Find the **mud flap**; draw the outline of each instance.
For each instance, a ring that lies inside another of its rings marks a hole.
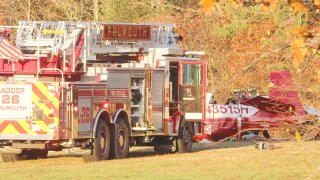
[[[115,159],[115,144],[116,138],[115,140],[116,136],[115,131],[116,127],[120,126],[117,124],[108,124],[110,133],[110,150],[109,159]]]
[[[117,124],[110,124],[112,123],[108,124],[111,138],[109,139],[113,139],[114,136],[115,138],[115,131],[116,127],[120,126]]]

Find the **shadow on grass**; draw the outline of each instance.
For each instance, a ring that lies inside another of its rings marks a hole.
[[[199,152],[209,150],[219,149],[226,148],[236,148],[250,146],[252,146],[256,143],[251,141],[250,141],[247,141],[243,142],[224,142],[196,143],[193,144],[193,148],[192,152]],[[138,147],[138,150],[136,147],[129,151],[128,158],[146,157],[149,157],[163,155],[173,154],[173,152],[155,152],[153,148],[154,147]]]
[[[252,146],[256,143],[248,141],[242,142],[231,142],[227,141],[229,142],[225,142],[195,143],[193,144],[193,148],[192,152],[194,153],[203,151],[219,149],[228,148],[236,148],[250,146]],[[131,148],[127,157],[128,158],[134,158],[149,157],[166,155],[171,154],[175,154],[172,152],[155,152],[153,147],[145,146],[137,146]],[[50,151],[48,156],[47,159],[69,158],[78,157],[76,158],[81,158],[81,155],[69,155],[63,152],[64,151],[58,152],[52,152]],[[22,158],[23,161],[28,160],[34,160],[36,159],[32,159]]]
[[[220,149],[227,148],[236,148],[250,146],[252,146],[256,143],[252,141],[239,141],[241,142],[235,141],[226,141],[224,142],[219,142],[205,143],[201,143],[195,144],[194,149],[193,147],[193,152],[196,152],[208,150]]]

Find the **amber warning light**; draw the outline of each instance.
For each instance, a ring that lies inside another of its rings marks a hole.
[[[151,26],[147,25],[125,25],[105,24],[104,27],[103,33],[102,40],[150,40],[151,38]]]

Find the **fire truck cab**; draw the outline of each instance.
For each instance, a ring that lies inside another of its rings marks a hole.
[[[178,32],[180,28],[173,24],[100,23],[86,22],[68,22],[20,21],[18,26],[10,27],[0,26],[0,35],[7,40],[10,28],[17,29],[15,43],[0,55],[0,151],[2,159],[6,162],[18,160],[24,156],[31,158],[46,157],[48,152],[64,150],[69,154],[82,155],[85,161],[96,161],[114,158],[123,158],[127,156],[130,147],[136,145],[145,145],[154,146],[156,151],[167,151],[190,152],[192,148],[193,136],[203,133],[203,123],[205,119],[206,85],[206,61],[201,59],[202,52],[184,51],[177,46],[181,37]],[[5,54],[10,53],[10,49],[20,50],[22,55],[14,58]]]

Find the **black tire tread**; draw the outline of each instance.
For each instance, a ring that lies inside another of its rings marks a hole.
[[[110,145],[111,143],[110,157],[108,158],[113,159],[121,159],[126,157],[129,151],[129,127],[125,120],[123,118],[119,118],[117,123],[114,127],[111,134],[112,134],[111,136]],[[126,138],[125,146],[125,151],[122,155],[117,149],[117,134],[118,130],[122,127],[126,129],[127,136]]]
[[[183,137],[183,128],[186,126],[188,126],[189,132],[190,130],[193,138],[194,132],[192,126],[193,125],[189,122],[185,122],[187,121],[182,120],[180,124],[179,129],[178,136],[176,140],[176,152],[181,153],[187,153],[192,151],[192,142],[189,148],[187,148],[184,146]],[[192,139],[191,137],[191,141],[193,141]]]
[[[110,132],[109,128],[107,124],[104,120],[99,120],[97,127],[97,128],[95,136],[95,141],[93,142],[92,149],[92,154],[88,155],[83,155],[82,157],[84,162],[94,162],[104,160],[106,160],[109,155],[110,151]],[[107,154],[109,154],[105,157],[100,157],[98,150],[96,149],[97,147],[96,143],[98,142],[96,141],[99,131],[101,128],[105,128],[108,138],[109,136],[109,141],[107,138],[107,146],[108,150]]]

